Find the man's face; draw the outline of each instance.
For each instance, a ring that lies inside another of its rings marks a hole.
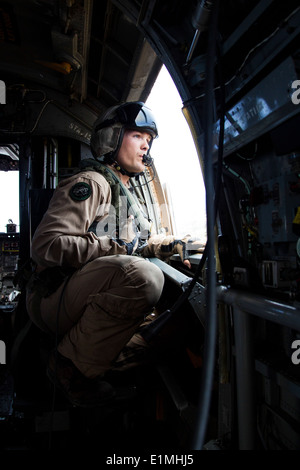
[[[149,148],[152,139],[151,135],[146,132],[134,130],[125,130],[125,131],[121,147],[119,151],[116,159],[120,166],[127,170],[129,172],[136,173],[143,172],[145,166],[143,162],[143,157],[147,152]]]

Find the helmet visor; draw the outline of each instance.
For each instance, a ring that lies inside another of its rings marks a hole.
[[[134,103],[127,103],[120,107],[117,112],[118,116],[118,120],[126,127],[130,129],[136,129],[136,128],[147,131],[151,134],[153,138],[156,138],[158,134],[154,116],[151,110],[145,106],[143,102],[136,102]]]

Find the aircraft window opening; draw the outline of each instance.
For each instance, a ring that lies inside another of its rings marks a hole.
[[[19,232],[19,171],[16,170],[12,171],[0,171],[0,195],[1,201],[0,232],[5,232],[6,234],[9,230],[11,228],[6,226],[16,225],[16,232]]]
[[[163,66],[146,103],[156,116],[159,136],[153,143],[151,153],[164,193],[169,209],[172,226],[170,231],[177,237],[181,238],[188,234],[206,244],[206,222],[205,189],[201,168],[194,142],[190,130],[182,112],[182,101],[174,83],[166,68]]]

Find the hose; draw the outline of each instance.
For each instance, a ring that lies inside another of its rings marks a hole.
[[[210,409],[211,393],[214,376],[216,342],[217,332],[216,274],[214,243],[215,235],[214,231],[215,225],[215,211],[211,203],[213,199],[214,195],[213,154],[212,150],[213,124],[214,82],[214,68],[216,55],[218,10],[219,2],[216,0],[213,5],[212,13],[209,32],[207,58],[204,109],[206,119],[204,148],[205,152],[205,176],[206,198],[207,222],[207,312],[206,333],[204,342],[203,365],[199,401],[197,411],[195,430],[192,446],[194,450],[201,450],[203,448]]]

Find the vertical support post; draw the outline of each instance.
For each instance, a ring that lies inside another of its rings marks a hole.
[[[44,138],[43,143],[43,151],[44,149],[43,156],[43,178],[42,187],[44,190],[47,186],[47,159],[48,155],[47,144],[47,140],[48,139]]]
[[[253,338],[252,323],[252,319],[249,314],[234,306],[233,314],[234,324],[235,347],[236,373],[237,399],[239,450],[254,450],[255,446],[255,418],[256,414],[255,405],[254,374]]]
[[[29,196],[29,192],[31,181],[31,148],[27,140],[25,139],[19,143],[19,177],[20,211],[20,250],[19,257],[21,266],[30,256],[30,219]]]

